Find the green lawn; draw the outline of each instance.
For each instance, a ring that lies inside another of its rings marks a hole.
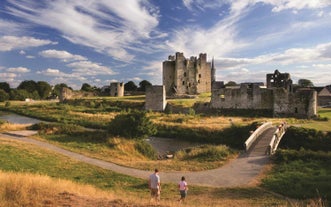
[[[12,172],[26,172],[46,175],[51,177],[69,180],[85,184],[89,184],[98,188],[115,192],[123,196],[127,194],[141,198],[149,199],[149,191],[147,187],[147,180],[135,178],[110,171],[79,162],[51,151],[41,149],[35,146],[14,141],[0,139],[0,170]],[[250,206],[282,206],[286,205],[286,200],[278,197],[259,188],[250,187],[244,188],[212,188],[193,186],[190,185],[189,198],[186,205],[193,206],[203,206],[224,205],[239,206],[247,205]],[[174,200],[178,198],[177,184],[168,184],[162,183],[162,200]]]

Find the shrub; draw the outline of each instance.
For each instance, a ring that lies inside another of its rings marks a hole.
[[[8,100],[5,104],[5,107],[10,107],[11,106],[11,102],[9,101]]]
[[[293,149],[298,150],[301,148],[307,149],[315,151],[321,150],[324,151],[331,151],[331,132],[326,132],[320,131],[313,129],[309,129],[297,127],[289,127],[281,141],[279,147],[282,148]]]
[[[271,173],[262,180],[262,186],[275,192],[294,198],[304,199],[311,198],[320,197],[327,200],[331,200],[331,190],[330,186],[331,178],[331,152],[314,151],[301,149],[299,151],[295,150],[278,150],[275,155],[274,158],[277,164],[273,169]]]
[[[41,123],[34,124],[29,127],[29,129],[33,130],[37,130],[40,132],[38,133],[47,134],[71,134],[76,133],[82,131],[82,127],[77,125],[69,124],[50,123],[40,122]]]
[[[204,162],[222,161],[226,160],[229,155],[233,153],[232,152],[227,146],[221,145],[217,146],[213,145],[202,145],[202,146],[191,148],[185,149],[180,151],[175,154],[175,157],[180,160],[196,160],[202,162],[206,161]]]
[[[155,150],[150,144],[143,140],[140,140],[135,143],[135,149],[143,155],[148,158],[153,159],[151,160],[156,160],[157,158],[157,152]]]
[[[246,139],[250,136],[250,131],[256,129],[257,122],[256,124],[255,122],[250,125],[244,126],[232,125],[231,127],[221,130],[213,130],[201,128],[186,128],[179,126],[174,126],[158,125],[158,132],[157,136],[162,137],[168,137],[175,138],[181,140],[188,140],[188,141],[205,143],[214,144],[221,144],[229,146],[229,147],[241,150],[244,149],[243,143],[244,143]]]
[[[148,114],[144,111],[139,111],[135,110],[127,113],[122,113],[116,116],[110,123],[108,128],[110,133],[117,136],[121,136],[129,138],[143,138],[156,134],[157,130],[156,126],[155,126],[147,115]]]

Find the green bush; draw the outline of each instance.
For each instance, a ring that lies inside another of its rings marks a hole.
[[[304,148],[304,149],[316,151],[320,150],[325,151],[331,151],[331,132],[328,132],[318,131],[314,129],[309,129],[297,127],[289,127],[286,132],[280,143],[279,147],[285,149],[292,149],[299,150],[300,148]]]
[[[152,122],[145,111],[140,111],[134,110],[127,113],[122,113],[118,115],[110,122],[108,130],[110,133],[116,136],[121,136],[129,138],[143,138],[156,134],[157,130],[156,126],[152,123]]]
[[[229,147],[241,150],[244,149],[243,143],[244,143],[246,139],[250,136],[250,131],[256,129],[258,123],[255,122],[250,125],[244,126],[232,125],[231,127],[221,130],[214,130],[199,128],[186,128],[178,126],[174,126],[160,125],[158,127],[158,132],[157,136],[162,137],[166,137],[175,138],[181,140],[185,140],[195,142],[207,143],[212,144],[221,144],[229,146]]]
[[[185,149],[180,151],[176,152],[175,157],[180,160],[196,160],[201,162],[205,162],[222,161],[226,160],[229,155],[233,153],[232,152],[227,146],[221,145],[216,146],[214,145],[202,145],[202,146]]]
[[[269,175],[262,180],[262,186],[273,191],[293,198],[306,199],[319,197],[323,199],[330,200],[331,198],[331,152],[319,152],[301,149],[300,151],[294,150],[280,150],[276,152],[275,159],[277,164]]]
[[[155,150],[150,144],[143,140],[140,140],[135,143],[135,149],[143,155],[148,158],[153,159],[151,160],[156,160],[157,158],[157,152]]]
[[[8,100],[5,104],[5,107],[10,107],[11,106],[11,102],[9,101]]]
[[[281,149],[277,151],[273,157],[273,160],[279,163],[287,162],[297,160],[310,161],[312,160],[327,161],[331,160],[331,151],[327,152],[322,151],[318,151],[306,150],[302,148],[299,150],[283,150]]]
[[[50,123],[40,122],[41,123],[34,124],[29,127],[29,129],[33,130],[37,130],[42,134],[73,134],[79,132],[80,132],[84,129],[80,126],[71,124]]]

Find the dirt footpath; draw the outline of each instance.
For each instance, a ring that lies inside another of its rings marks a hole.
[[[216,187],[233,187],[249,185],[261,173],[263,168],[269,161],[269,156],[252,156],[242,155],[220,168],[216,169],[197,172],[160,172],[161,182],[173,183],[177,183],[181,176],[185,176],[189,183],[193,185]],[[61,154],[86,163],[106,169],[123,174],[144,179],[147,179],[152,172],[135,169],[121,166],[108,162],[92,158],[66,150],[45,142],[35,140],[29,137],[37,132],[26,130],[24,131],[19,131],[7,133],[0,133],[0,139],[13,139],[36,145],[42,148],[51,150]]]

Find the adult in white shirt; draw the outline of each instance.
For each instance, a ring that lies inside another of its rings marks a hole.
[[[149,186],[151,194],[151,202],[154,198],[158,203],[160,200],[160,195],[161,189],[160,180],[160,176],[158,175],[159,171],[158,169],[155,169],[154,173],[149,176]]]

